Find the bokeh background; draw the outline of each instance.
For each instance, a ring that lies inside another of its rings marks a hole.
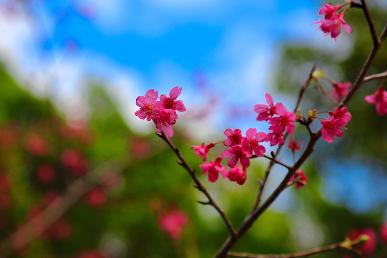
[[[50,0],[0,0],[0,257],[154,257],[211,257],[227,236],[227,232],[218,215],[209,207],[195,203],[203,197],[193,187],[189,177],[176,163],[176,159],[168,148],[154,134],[153,126],[135,117],[135,98],[150,88],[167,93],[175,84],[183,87],[182,98],[188,110],[178,122],[175,140],[193,167],[201,163],[189,147],[207,141],[221,141],[223,129],[230,127],[265,129],[256,120],[252,105],[264,102],[264,93],[268,92],[291,108],[294,104],[297,91],[314,63],[337,81],[353,81],[371,46],[368,29],[360,10],[349,10],[347,19],[354,29],[353,35],[342,35],[335,41],[323,35],[316,24],[321,1],[301,0],[297,1],[165,0]],[[387,118],[377,116],[373,107],[363,101],[364,96],[373,92],[383,82],[372,82],[363,87],[350,104],[353,117],[344,138],[332,144],[319,143],[316,152],[304,168],[310,180],[304,189],[286,191],[236,246],[234,250],[265,253],[291,252],[342,240],[353,229],[372,228],[378,236],[379,229],[387,218]],[[221,180],[214,184],[205,183],[235,224],[241,223],[254,201],[256,194],[256,180],[262,176],[266,161],[258,159],[249,171],[247,182],[243,187]],[[312,87],[303,106],[303,111],[316,107],[325,112],[333,103]],[[369,1],[377,29],[381,29],[387,18],[387,1]],[[383,47],[370,72],[376,73],[386,70],[387,48]],[[283,178],[285,172],[276,167],[269,182],[268,192]],[[379,237],[375,257],[387,257],[387,251]],[[176,224],[172,233],[164,226],[171,221]],[[291,154],[283,152],[282,159],[292,162]],[[306,143],[305,135],[300,131],[296,138]],[[318,257],[343,257],[341,252]],[[54,212],[48,216],[42,215],[47,206]],[[322,86],[329,90],[330,84],[322,81]]]

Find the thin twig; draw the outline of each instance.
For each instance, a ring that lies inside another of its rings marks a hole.
[[[287,169],[289,169],[292,167],[278,160],[267,155],[264,155],[263,157],[273,162],[282,166]]]
[[[178,148],[162,133],[163,134],[156,134],[163,140],[164,140],[176,155],[178,157],[179,163],[188,173],[191,177],[194,182],[196,188],[205,195],[208,201],[204,202],[200,202],[200,203],[213,206],[215,209],[219,214],[227,227],[231,237],[235,236],[236,232],[231,222],[227,217],[225,213],[216,202],[212,197],[206,188],[199,180],[197,177],[195,172],[190,166],[184,158]]]
[[[375,80],[379,80],[386,79],[387,77],[387,71],[380,73],[371,75],[364,77],[363,82],[363,83]]]
[[[368,24],[372,38],[374,46],[379,46],[381,42],[376,32],[374,24],[369,12],[368,7],[365,0],[361,0],[361,3],[363,12]]]
[[[288,254],[260,254],[242,253],[232,252],[228,253],[227,257],[251,258],[294,258],[307,257],[319,254],[330,252],[338,249],[342,249],[341,243],[334,243],[336,244],[332,244],[325,247],[316,248],[306,251]]]

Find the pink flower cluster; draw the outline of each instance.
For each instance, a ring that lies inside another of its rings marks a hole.
[[[156,126],[157,133],[164,133],[166,137],[170,138],[174,135],[173,126],[176,122],[178,118],[177,111],[182,112],[186,111],[185,105],[182,101],[177,99],[181,93],[182,88],[177,86],[170,90],[169,96],[162,94],[159,99],[158,92],[153,89],[148,90],[144,96],[139,96],[136,100],[136,104],[140,109],[135,112],[135,115],[141,119],[149,121],[153,120]]]
[[[352,33],[352,29],[350,25],[348,25],[344,19],[345,11],[346,9],[344,4],[337,5],[333,5],[329,3],[321,7],[319,13],[320,15],[324,16],[321,20],[316,23],[320,24],[320,29],[325,33],[330,34],[331,38],[332,38],[336,39],[340,34],[341,33],[341,29],[344,28],[348,33]]]
[[[284,138],[285,134],[293,134],[295,129],[296,116],[293,112],[289,112],[282,103],[278,103],[274,104],[271,94],[265,94],[267,104],[259,104],[255,105],[254,110],[258,113],[257,120],[269,122],[269,133],[258,132],[256,128],[249,128],[246,132],[245,136],[242,135],[241,129],[226,129],[224,132],[226,139],[222,142],[226,148],[214,161],[206,162],[208,152],[216,145],[213,143],[206,145],[204,143],[199,146],[193,146],[196,155],[202,157],[203,162],[200,166],[204,174],[207,174],[210,182],[216,182],[220,175],[229,180],[241,185],[245,183],[247,175],[246,172],[250,164],[250,159],[254,157],[261,157],[265,155],[266,149],[262,144],[265,142],[269,142],[271,146],[284,144]],[[300,148],[299,142],[291,141],[288,147],[297,152]],[[227,167],[221,164],[223,159],[227,159]]]
[[[380,87],[378,90],[371,95],[365,97],[365,101],[370,104],[374,104],[376,109],[377,114],[381,116],[386,115],[387,115],[387,91],[382,88],[384,87]]]
[[[298,169],[293,176],[289,179],[288,184],[289,186],[294,185],[295,185],[296,189],[300,189],[301,188],[307,184],[308,178],[305,174],[303,170],[299,169]]]
[[[227,147],[215,161],[205,162],[207,158],[207,154],[211,148],[215,146],[215,144],[211,143],[207,145],[202,144],[201,146],[193,146],[195,153],[199,156],[203,158],[203,162],[200,166],[202,169],[204,174],[208,174],[208,178],[211,183],[217,181],[219,174],[228,179],[241,185],[245,183],[246,177],[246,171],[250,164],[250,158],[254,156],[261,157],[265,154],[266,148],[260,143],[266,141],[267,137],[266,133],[258,132],[255,128],[251,128],[246,131],[246,136],[242,136],[242,133],[240,129],[226,129],[224,132],[226,139],[223,143]],[[223,165],[221,164],[222,158],[229,159],[227,163],[229,170]]]
[[[321,120],[322,130],[321,128],[322,137],[326,142],[331,143],[333,142],[335,136],[338,137],[342,137],[343,135],[343,131],[342,131],[352,118],[351,114],[348,112],[347,107],[341,107],[332,112],[329,112],[330,116],[329,118]]]
[[[267,121],[270,125],[269,129],[270,131],[267,135],[266,141],[269,141],[271,146],[284,144],[284,137],[285,133],[293,134],[295,127],[296,116],[293,112],[289,112],[281,102],[274,104],[273,100],[271,95],[267,93],[265,96],[268,105],[262,104],[258,104],[254,106],[254,111],[258,114],[257,121]]]

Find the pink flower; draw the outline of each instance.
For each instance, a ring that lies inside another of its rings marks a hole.
[[[270,143],[270,146],[274,146],[278,144],[280,145],[284,144],[284,136],[282,132],[280,133],[271,133],[267,134],[267,139]]]
[[[222,153],[222,157],[225,158],[230,158],[230,160],[228,162],[228,166],[231,167],[235,167],[239,160],[240,160],[241,165],[245,168],[246,168],[249,166],[250,162],[248,156],[249,156],[247,152],[239,145],[235,145],[227,149]]]
[[[67,149],[62,153],[61,157],[61,161],[64,167],[70,171],[73,175],[77,176],[81,176],[87,173],[88,167],[88,163],[83,154],[78,151],[79,150],[71,149]]]
[[[107,199],[106,194],[101,187],[97,187],[88,192],[85,198],[85,199],[87,203],[88,204],[93,207],[99,207],[103,206],[106,202]]]
[[[319,15],[324,15],[325,19],[329,19],[333,17],[336,13],[343,5],[337,5],[335,6],[329,3],[327,4],[326,4],[322,7],[321,7],[319,11]]]
[[[233,129],[226,129],[224,132],[224,133],[227,137],[228,138],[224,141],[224,145],[227,146],[232,146],[237,145],[241,143],[243,136],[242,138],[241,130],[239,129],[231,130]]]
[[[289,140],[288,147],[288,148],[294,152],[299,151],[301,148],[300,143],[297,141],[293,140]]]
[[[331,116],[327,119],[322,119],[321,121],[322,127],[321,131],[322,135],[322,137],[326,142],[331,143],[333,142],[335,136],[338,137],[342,137],[343,133],[342,129],[346,126],[351,119],[351,115],[348,111],[346,107],[340,107],[342,108],[338,108],[334,111],[329,113]]]
[[[384,223],[380,228],[380,237],[383,244],[387,244],[387,223]]]
[[[307,184],[308,178],[305,174],[303,170],[299,169],[295,172],[295,173],[289,180],[288,185],[292,185],[295,184],[296,189],[300,189],[301,188],[305,185]]]
[[[202,163],[199,167],[203,170],[203,174],[208,173],[208,177],[209,181],[213,183],[214,182],[218,179],[219,175],[219,173],[223,175],[227,174],[226,173],[226,168],[222,165],[221,164],[221,158],[217,158],[214,163],[213,161],[206,163]]]
[[[182,88],[177,86],[176,86],[170,90],[170,92],[169,96],[167,96],[164,94],[163,93],[160,97],[160,101],[164,109],[170,109],[181,112],[187,111],[186,110],[184,103],[180,100],[176,100],[179,95],[181,94]]]
[[[242,168],[238,166],[237,167],[231,168],[227,174],[227,178],[231,181],[238,183],[239,185],[243,185],[245,183],[247,175],[245,170]]]
[[[242,148],[247,154],[250,158],[254,153],[257,157],[262,157],[264,154],[266,150],[264,146],[260,145],[259,142],[261,142],[265,141],[267,137],[266,134],[261,132],[257,133],[257,130],[254,128],[249,128],[246,133],[246,137],[243,138],[241,146]]]
[[[204,143],[202,143],[201,146],[192,146],[193,149],[196,155],[202,157],[204,162],[205,161],[207,160],[207,155],[211,148],[212,148],[216,145],[213,143],[211,143],[207,145],[204,145]]]
[[[334,111],[330,112],[329,113],[333,119],[341,121],[344,127],[349,121],[350,121],[352,117],[350,113],[348,111],[347,107],[340,107],[342,108],[338,108]]]
[[[174,240],[178,240],[181,236],[183,232],[183,230],[186,225],[188,221],[187,215],[182,211],[175,209],[176,210],[168,211],[168,212],[161,215],[159,219],[159,225],[162,230],[172,239]]]
[[[365,101],[368,103],[373,104],[375,104],[377,114],[381,116],[386,115],[387,115],[387,91],[384,90],[383,87],[381,87],[371,95],[365,97]]]
[[[175,124],[178,117],[175,111],[171,109],[157,108],[154,113],[153,118],[156,125],[156,130],[159,135],[162,131],[164,133],[166,137],[170,138],[174,135],[173,126]]]
[[[340,101],[349,93],[349,90],[352,84],[349,82],[343,82],[341,83],[334,83],[332,84],[333,88],[332,87],[331,97],[335,100],[339,102]]]
[[[138,96],[136,100],[136,105],[141,108],[137,111],[135,113],[136,116],[143,120],[145,119],[149,121],[153,119],[154,111],[158,96],[158,92],[153,89],[151,89],[146,92],[145,96]]]
[[[269,120],[270,125],[269,130],[271,130],[276,134],[286,133],[284,132],[287,131],[287,133],[291,134],[294,132],[295,126],[296,115],[293,113],[288,111],[282,103],[278,103],[276,106],[276,112],[279,116],[274,117]]]
[[[359,251],[364,255],[370,255],[375,252],[376,246],[376,242],[377,240],[376,235],[373,229],[369,228],[365,228],[358,230],[354,230],[347,235],[349,236],[347,236],[350,240],[355,241],[359,240],[360,237],[364,236],[368,237],[368,240],[364,243],[355,246],[354,248]]]
[[[37,179],[40,183],[47,184],[53,181],[55,177],[55,173],[53,167],[50,165],[44,164],[46,165],[43,165],[39,166],[36,173]]]
[[[267,104],[268,105],[262,104],[258,104],[254,106],[254,111],[258,113],[258,115],[256,119],[258,121],[268,120],[270,118],[276,113],[276,105],[274,105],[272,97],[269,93],[266,93],[265,96]]]
[[[335,39],[338,37],[341,32],[341,28],[343,28],[349,33],[353,32],[351,26],[347,24],[344,18],[345,11],[339,12],[340,13],[337,12],[341,9],[342,5],[334,6],[330,4],[326,4],[321,8],[319,13],[320,15],[324,15],[324,19],[321,20],[316,23],[320,24],[320,29],[325,33],[330,34],[331,37]]]

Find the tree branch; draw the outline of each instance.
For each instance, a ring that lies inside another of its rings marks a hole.
[[[280,184],[263,204],[252,211],[245,219],[243,223],[237,231],[235,236],[227,239],[218,251],[215,258],[223,258],[227,256],[228,252],[253,224],[265,210],[269,207],[286,188],[289,180],[299,167],[300,168],[313,152],[315,144],[321,136],[321,130],[316,133],[312,134],[306,149],[298,160],[290,170]],[[383,41],[387,35],[387,24],[378,40],[379,44],[374,44],[356,79],[349,93],[339,106],[340,107],[348,103],[354,94],[362,84],[363,80]],[[267,175],[270,173],[270,170],[274,163],[271,161]],[[281,145],[277,150],[276,154],[278,154],[281,147]],[[302,93],[300,93],[298,98],[302,97]],[[297,101],[296,108],[299,104],[299,101]],[[276,158],[275,154],[274,158]]]
[[[242,253],[232,252],[228,253],[227,257],[251,258],[294,258],[307,257],[315,255],[324,253],[331,252],[338,249],[343,249],[343,248],[340,243],[334,243],[336,244],[332,244],[325,247],[316,248],[306,251],[288,254],[260,254]]]
[[[367,21],[372,38],[374,46],[379,46],[381,43],[380,39],[379,39],[377,34],[375,28],[374,24],[369,12],[368,7],[365,0],[361,0],[362,9],[365,17]]]
[[[163,134],[157,134],[161,139],[165,141],[175,154],[178,158],[178,162],[188,173],[191,177],[194,182],[196,188],[205,195],[208,201],[204,202],[198,202],[200,203],[213,206],[215,209],[219,214],[227,227],[231,237],[233,238],[236,234],[236,232],[231,222],[227,217],[225,213],[216,202],[212,197],[204,185],[200,182],[195,173],[195,172],[189,165],[182,155],[178,148],[162,133]]]
[[[386,79],[387,77],[387,71],[380,73],[371,75],[364,77],[363,81],[361,82],[363,83],[375,80],[379,80]]]

